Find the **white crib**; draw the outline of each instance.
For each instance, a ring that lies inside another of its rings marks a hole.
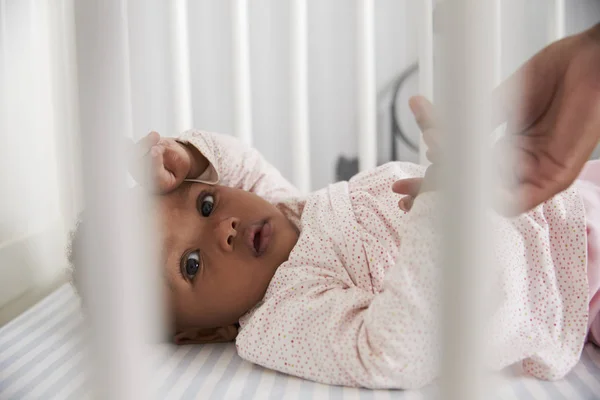
[[[72,116],[59,125],[69,156],[60,163],[61,186],[69,199],[61,212],[71,221],[83,202],[77,188],[83,183],[87,208],[96,210],[88,222],[99,230],[96,246],[90,247],[84,287],[90,300],[89,326],[95,331],[91,342],[96,356],[84,356],[83,329],[75,294],[65,285],[11,323],[0,329],[0,398],[83,398],[95,393],[98,398],[124,399],[149,398],[156,392],[159,398],[375,398],[422,399],[443,391],[443,398],[468,399],[481,395],[472,374],[480,364],[473,337],[465,335],[480,322],[475,318],[467,318],[478,293],[470,282],[449,281],[447,311],[466,320],[461,331],[449,325],[446,345],[461,349],[465,362],[446,360],[444,385],[416,392],[374,391],[325,386],[269,371],[240,360],[233,344],[174,348],[165,344],[148,347],[149,332],[160,332],[160,318],[152,317],[151,306],[159,310],[156,277],[149,273],[144,285],[139,284],[140,273],[153,265],[153,253],[144,245],[154,239],[133,235],[126,218],[134,211],[125,196],[124,157],[117,151],[121,136],[138,137],[141,123],[133,117],[132,100],[144,95],[153,97],[148,109],[152,122],[179,131],[195,127],[190,56],[190,20],[188,0],[101,0],[61,0],[57,9],[44,2],[33,13],[51,33],[48,59],[55,60],[60,89],[53,92],[54,105]],[[467,75],[485,77],[476,83],[482,88],[468,104],[483,104],[484,94],[504,78],[504,9],[510,1],[446,0],[437,4],[453,8],[445,17],[462,23],[460,31],[444,32],[446,55],[466,62],[462,75],[439,67],[449,58],[437,59],[441,18],[435,0],[420,0],[411,10],[418,29],[419,92],[452,108],[448,88],[458,97]],[[288,104],[291,179],[304,193],[314,188],[311,172],[315,135],[311,135],[309,53],[309,0],[288,0],[287,64],[290,81]],[[378,165],[378,123],[376,65],[376,11],[379,0],[351,0],[356,27],[354,79],[358,164],[361,171]],[[234,135],[249,144],[254,144],[253,93],[261,88],[252,86],[248,14],[262,3],[245,0],[230,0],[231,90]],[[598,398],[600,391],[600,353],[587,346],[581,362],[564,382],[540,382],[524,376],[518,366],[489,381],[497,384],[483,393],[503,399],[530,398]],[[456,161],[465,156],[474,163],[483,163],[483,141],[475,134],[487,127],[483,118],[489,110],[459,109],[456,116],[476,114],[480,116],[470,131],[458,132],[452,146]],[[476,216],[483,206],[477,196],[467,197],[459,190],[448,200],[456,205],[457,217],[474,222],[458,232],[466,243],[478,243],[483,221]],[[566,34],[565,0],[553,0],[548,19],[548,39],[559,39]],[[457,162],[451,178],[457,189],[467,179],[472,191],[484,191],[485,176]],[[480,255],[453,249],[450,260],[460,277],[472,275]],[[468,37],[476,52],[464,53],[462,38]],[[82,173],[76,169],[79,139],[82,147]],[[95,373],[86,373],[85,358],[94,358]],[[0,37],[5,39],[8,23],[5,18],[0,19]],[[158,56],[162,60],[154,67],[136,68]],[[9,0],[0,0],[0,17],[5,16]],[[144,93],[132,90],[132,84],[147,87]],[[126,297],[115,302],[116,292],[127,292]],[[421,162],[426,163],[423,144],[420,149]],[[440,89],[439,80],[454,82]]]

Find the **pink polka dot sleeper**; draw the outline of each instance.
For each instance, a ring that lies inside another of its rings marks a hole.
[[[406,177],[423,176],[423,167],[408,163],[390,163],[356,176],[348,182],[339,182],[303,197],[254,150],[245,147],[231,137],[192,130],[179,138],[196,146],[210,160],[210,168],[199,180],[250,190],[276,204],[300,230],[300,237],[288,260],[278,268],[261,303],[241,318],[236,345],[241,357],[271,369],[328,384],[382,388],[418,388],[436,379],[440,347],[437,340],[440,272],[436,266],[434,250],[439,239],[433,226],[436,194],[425,194],[417,199],[408,215],[398,209],[399,196],[391,192],[392,182]],[[490,344],[489,365],[497,370],[521,360],[526,371],[542,379],[560,379],[577,363],[588,332],[600,334],[594,315],[600,307],[600,263],[596,255],[600,248],[600,182],[597,178],[596,185],[588,181],[585,188],[580,183],[530,212],[511,220],[494,216],[490,229],[505,240],[495,251],[500,268],[496,271],[499,283],[487,336]],[[593,248],[594,259],[588,271],[587,247]],[[586,220],[586,214],[596,216],[595,225]]]

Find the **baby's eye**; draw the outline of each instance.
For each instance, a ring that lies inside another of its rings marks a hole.
[[[214,197],[211,195],[207,195],[202,198],[201,203],[199,208],[202,216],[207,217],[211,215],[214,205]]]
[[[200,256],[198,250],[190,253],[185,261],[184,270],[184,274],[188,279],[192,280],[195,276],[198,271],[200,264]]]

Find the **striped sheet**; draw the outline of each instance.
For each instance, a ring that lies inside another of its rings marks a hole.
[[[88,374],[86,374],[86,353],[81,330],[82,321],[76,296],[69,285],[65,285],[15,320],[0,329],[0,399],[85,399],[91,397]],[[232,399],[275,399],[420,400],[436,397],[438,389],[432,385],[420,391],[399,391],[355,389],[324,385],[296,378],[251,364],[238,357],[233,344],[177,347],[165,344],[156,347],[154,356],[155,370],[152,383],[157,399],[207,399],[211,400]],[[558,382],[544,382],[525,376],[518,365],[493,378],[496,385],[490,391],[490,398],[503,400],[572,399],[600,399],[600,350],[588,344],[584,351],[581,361],[566,379]]]

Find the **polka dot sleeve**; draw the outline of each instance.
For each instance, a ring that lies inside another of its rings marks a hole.
[[[298,196],[300,192],[289,182],[255,149],[247,146],[234,137],[228,135],[196,130],[186,131],[177,140],[194,146],[209,160],[209,168],[194,181],[210,184],[219,184],[224,186],[237,188],[255,193],[270,202],[275,203],[283,199]]]

